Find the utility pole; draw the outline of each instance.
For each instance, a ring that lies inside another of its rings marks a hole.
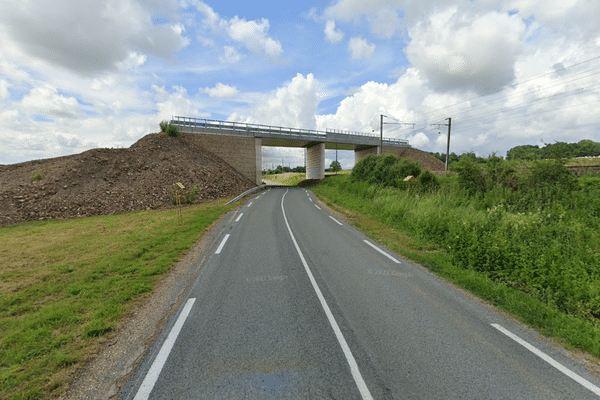
[[[335,172],[336,176],[338,171],[337,172],[338,158],[338,148],[337,148],[338,146],[336,141],[336,155]]]
[[[445,172],[449,171],[448,170],[449,150],[450,143],[451,123],[451,118],[446,118],[447,121],[448,119],[448,124],[431,124],[429,125],[444,126],[448,126],[447,143],[447,148],[445,164]]]

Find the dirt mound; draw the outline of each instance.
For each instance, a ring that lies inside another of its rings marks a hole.
[[[402,153],[401,157],[405,157],[417,162],[421,165],[422,169],[428,169],[434,172],[439,171],[445,171],[445,164],[435,157],[423,151],[419,150],[415,148],[408,148]]]
[[[0,166],[0,225],[4,226],[26,221],[70,218],[121,213],[142,210],[172,208],[170,190],[175,182],[181,182],[187,190],[193,186],[199,187],[194,203],[222,197],[232,197],[256,186],[220,158],[209,152],[198,144],[191,133],[182,133],[176,138],[157,133],[146,135],[127,149],[112,149],[100,148],[73,155],[9,165]]]

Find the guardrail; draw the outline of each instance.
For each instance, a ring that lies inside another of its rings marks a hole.
[[[265,125],[206,119],[191,117],[174,116],[170,122],[180,127],[187,127],[196,128],[232,131],[239,135],[248,136],[256,136],[256,134],[271,135],[279,135],[311,137],[318,140],[326,139],[329,134],[340,134],[348,136],[356,136],[372,138],[379,138],[379,135],[374,135],[369,133],[330,129],[324,131],[293,128]],[[384,138],[383,142],[389,144],[408,145],[408,141],[403,139],[394,139]]]

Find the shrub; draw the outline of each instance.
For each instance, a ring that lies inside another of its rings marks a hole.
[[[436,191],[439,189],[440,185],[439,181],[436,175],[432,173],[428,168],[427,170],[421,172],[417,179],[418,179],[418,183],[421,188],[426,191]]]
[[[188,204],[192,204],[200,188],[200,186],[192,186],[192,187],[189,191],[186,196],[186,203]]]
[[[468,158],[463,158],[455,165],[454,169],[458,174],[458,181],[461,188],[467,191],[470,195],[474,195],[479,192],[484,194],[487,190],[486,178],[481,167],[472,160]]]
[[[177,126],[172,124],[169,124],[166,131],[166,134],[171,137],[175,137],[179,136],[179,130]]]
[[[360,181],[368,181],[373,173],[373,170],[377,162],[377,156],[373,154],[369,154],[364,158],[357,163],[355,165],[352,170],[352,176],[356,179]]]
[[[412,176],[416,178],[421,174],[421,169],[420,164],[415,161],[408,159],[404,158],[399,160],[397,164],[392,167],[393,181],[390,186],[403,187],[404,183],[404,179],[409,176]]]
[[[161,132],[165,133],[166,132],[169,125],[169,123],[165,120],[164,120],[159,123],[159,124],[161,131]]]
[[[38,181],[42,179],[43,178],[42,174],[38,172],[39,173],[37,173],[31,178],[32,182],[34,181]]]
[[[393,165],[397,163],[400,160],[396,157],[388,154],[389,155],[378,156],[372,173],[369,179],[369,182],[374,183],[380,183],[386,186],[391,186],[393,181],[391,169]]]

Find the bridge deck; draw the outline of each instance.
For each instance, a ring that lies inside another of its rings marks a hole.
[[[356,150],[379,146],[380,142],[380,136],[367,133],[335,130],[320,131],[254,124],[176,116],[170,121],[182,131],[197,133],[207,133],[262,138],[262,146],[293,147],[309,147],[324,142],[327,149]],[[383,138],[383,147],[411,147],[406,140],[401,139]]]

